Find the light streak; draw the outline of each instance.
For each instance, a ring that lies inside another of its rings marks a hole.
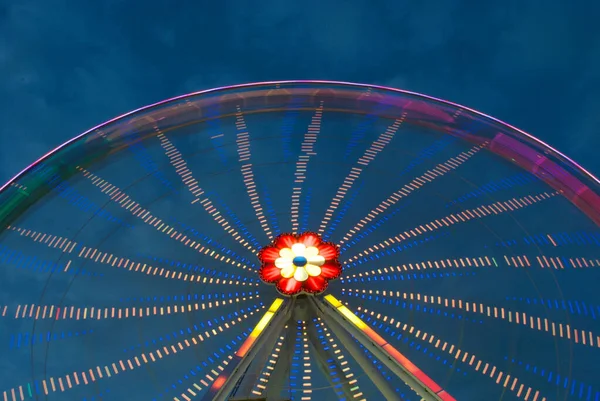
[[[445,401],[456,401],[453,397],[448,394],[435,382],[401,353],[378,334],[361,319],[332,295],[328,294],[323,298],[336,310],[357,328],[365,334],[376,344],[382,349],[393,359],[397,362],[408,372],[420,381],[425,387]]]

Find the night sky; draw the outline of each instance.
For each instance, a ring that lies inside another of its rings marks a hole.
[[[327,79],[389,85],[450,100],[488,113],[527,131],[562,151],[596,174],[600,174],[600,161],[594,156],[600,146],[599,122],[600,60],[599,1],[413,1],[344,1],[306,0],[294,2],[280,0],[207,2],[182,0],[160,1],[0,0],[0,181],[5,181],[47,151],[91,127],[117,115],[172,96],[218,86],[255,81],[294,79]]]

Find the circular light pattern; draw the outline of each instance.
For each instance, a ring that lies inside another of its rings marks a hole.
[[[567,157],[524,132],[466,107],[417,94],[379,87],[330,82],[275,82],[216,89],[168,100],[111,120],[73,139],[35,163],[0,189],[0,400],[206,400],[231,389],[231,398],[421,400],[397,369],[404,368],[439,400],[599,400],[600,367],[600,181]]]
[[[339,254],[338,247],[332,243],[324,242],[318,234],[310,232],[298,235],[290,234],[283,234],[279,236],[268,246],[263,248],[259,254],[259,259],[262,265],[259,274],[264,283],[274,283],[281,294],[289,296],[304,293],[316,294],[324,292],[328,285],[328,281],[337,278],[341,275],[342,269],[338,260]]]

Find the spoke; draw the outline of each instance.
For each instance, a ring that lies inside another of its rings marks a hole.
[[[303,185],[306,179],[306,171],[310,157],[316,155],[314,147],[321,129],[321,123],[323,111],[323,102],[321,101],[313,116],[307,131],[305,134],[296,166],[294,177],[291,208],[291,220],[293,233],[297,233],[299,228],[299,218],[300,200],[302,193]]]
[[[237,324],[242,322],[248,317],[264,308],[264,305],[250,312],[243,318],[237,318],[216,327],[212,332],[206,331],[204,335],[200,334],[194,336],[189,340],[186,339],[172,344],[169,347],[165,346],[157,348],[150,352],[142,353],[128,359],[123,359],[101,366],[99,365],[84,371],[75,371],[63,376],[46,378],[40,381],[44,394],[48,395],[52,393],[63,392],[75,386],[86,385],[134,370],[141,368],[146,368],[146,364],[152,364],[176,354],[197,346],[206,340],[211,337],[216,337],[220,333]],[[15,387],[3,393],[6,400],[8,395],[32,384],[28,383],[24,386]]]
[[[220,362],[215,369],[211,369],[210,373],[205,374],[205,376],[196,383],[194,383],[183,392],[179,396],[186,401],[191,401],[192,397],[198,396],[198,393],[207,389],[212,385],[214,385],[217,379],[217,376],[212,372],[223,371],[228,366],[233,358],[232,353],[226,356],[228,357],[223,358]],[[174,397],[174,401],[180,401],[178,397]]]
[[[292,310],[291,316],[281,332],[285,339],[282,347],[279,352],[279,358],[270,376],[269,385],[265,391],[263,396],[268,399],[278,399],[285,398],[284,394],[290,395],[291,386],[290,375],[293,368],[292,364],[294,363],[293,359],[295,354],[294,343],[296,336],[296,328]]]
[[[539,231],[536,233],[528,233],[528,236],[508,238],[496,243],[497,246],[500,245],[504,246],[509,245],[517,245],[517,244],[536,247],[537,249],[544,247],[551,248],[562,247],[566,246],[571,247],[575,246],[580,247],[590,247],[600,246],[600,231],[583,230],[581,231],[564,231],[556,232]]]
[[[569,263],[563,263],[564,258],[559,257],[543,256],[535,257],[541,268],[552,268],[558,270],[563,270],[567,267],[583,269],[588,268],[596,267],[600,267],[600,259],[596,258],[595,259],[582,257],[573,257],[569,258]]]
[[[330,294],[324,297],[326,303],[321,303],[321,310],[333,318],[344,322],[347,329],[353,326],[355,332],[367,337],[371,344],[365,344],[366,348],[370,348],[387,357],[379,359],[390,368],[425,400],[431,400],[456,401],[448,393],[408,359],[378,334],[347,307]],[[359,340],[366,338],[354,336]]]
[[[199,185],[198,181],[194,177],[181,153],[161,131],[157,136],[171,164],[175,169],[176,173],[180,176],[182,182],[189,190],[195,198],[192,204],[199,203],[210,216],[235,240],[253,253],[257,252],[249,243],[246,239],[241,236],[223,216],[221,212],[216,208],[205,192]]]
[[[43,176],[46,172],[53,175],[47,179],[47,183],[55,193],[73,207],[85,213],[93,216],[93,218],[100,218],[122,227],[131,228],[131,225],[118,218],[105,209],[103,205],[99,205],[88,197],[81,193],[77,188],[73,186],[50,168],[42,165],[39,174]]]
[[[190,314],[184,319],[188,321],[182,326],[169,325],[161,328],[161,333],[153,333],[152,337],[143,335],[137,338],[135,342],[123,350],[127,353],[135,353],[142,349],[147,349],[157,344],[162,342],[164,338],[178,338],[182,341],[192,339],[198,335],[208,338],[221,335],[227,330],[238,323],[242,323],[250,316],[265,308],[263,302],[247,302],[245,305],[237,304],[227,307],[227,310],[217,311],[215,315],[210,314],[212,318],[207,317],[204,321],[198,319],[206,313],[197,313],[198,318],[193,318],[193,325],[189,320]],[[249,334],[246,329],[245,324],[241,324],[239,330],[241,335],[235,337],[240,341]],[[220,343],[221,337],[219,340],[214,340]]]
[[[250,144],[249,135],[243,114],[239,106],[236,106],[236,117],[237,139],[239,162],[242,163],[241,169],[243,180],[253,208],[262,228],[269,239],[273,238],[271,229],[269,227],[268,222],[264,214],[264,210],[260,203],[259,197],[254,179],[254,175],[251,161]]]
[[[204,373],[203,378],[197,383],[192,383],[192,385],[184,390],[184,392],[180,393],[180,397],[186,401],[189,401],[193,397],[197,395],[197,392],[201,391],[208,387],[214,381],[215,375],[211,372],[218,370],[222,370],[229,362],[233,357],[231,353],[223,354],[221,360],[212,359],[220,357],[218,352],[213,352],[211,356],[196,366],[197,374],[193,369],[189,372],[194,372],[191,377],[185,374],[183,378],[172,384],[170,388],[175,389],[179,385],[183,384],[183,379],[188,380],[200,374]],[[204,370],[198,370],[200,365],[202,365],[207,369],[208,373],[205,373]],[[231,345],[236,346],[237,342],[235,339],[230,342]],[[180,401],[178,397],[173,397],[173,400]]]
[[[359,401],[366,401],[358,383],[358,379],[352,371],[350,366],[344,353],[339,345],[331,335],[326,325],[321,318],[317,318],[316,328],[319,333],[323,331],[324,335],[319,337],[323,338],[321,342],[323,351],[329,347],[334,350],[333,353],[332,360],[336,361],[335,364],[329,364],[329,369],[335,374],[332,376],[340,377],[344,376],[345,380],[341,383],[344,392],[336,394],[342,399],[344,394],[354,400]]]
[[[526,186],[532,183],[539,182],[539,178],[527,171],[525,171],[503,178],[488,181],[478,186],[478,188],[447,202],[445,206],[449,207],[458,203],[462,203],[468,200],[477,198],[498,192],[499,191],[513,188]]]
[[[487,305],[487,304],[465,301],[461,299],[448,298],[417,293],[408,293],[399,291],[373,290],[341,289],[350,293],[349,295],[358,294],[372,294],[390,299],[401,299],[425,303],[425,304],[442,306],[451,309],[459,309],[464,312],[483,315],[492,318],[527,327],[533,330],[540,331],[550,334],[554,337],[566,339],[570,342],[572,341],[577,344],[581,344],[596,348],[600,348],[600,335],[589,330],[585,330],[574,328],[569,324],[558,323],[548,319],[535,316],[519,311],[511,310],[507,308]]]
[[[23,191],[27,191],[27,187],[20,184],[16,182],[12,182],[11,181],[10,186],[14,187]]]
[[[375,387],[384,398],[389,401],[400,401],[401,399],[386,377],[380,369],[375,370],[372,362],[364,351],[365,347],[360,348],[359,344],[362,345],[357,338],[358,333],[351,333],[344,325],[344,320],[337,321],[338,316],[331,317],[323,313],[318,302],[312,302],[314,313],[321,316],[322,320],[326,320],[328,326],[340,341],[356,363],[360,366],[365,374],[371,381]]]
[[[307,321],[298,321],[296,329],[297,334],[296,337],[295,352],[296,356],[292,359],[296,360],[296,365],[301,366],[301,372],[294,372],[293,370],[290,378],[295,377],[292,387],[296,387],[289,390],[293,398],[298,393],[302,400],[308,401],[312,399],[312,365],[307,329]]]
[[[584,388],[587,387],[587,395],[586,399],[592,400],[592,393],[595,392],[595,396],[594,399],[600,399],[600,392],[592,390],[592,385],[588,384],[581,380],[572,376],[570,377],[563,377],[563,379],[558,382],[560,375],[558,372],[553,370],[560,367],[555,365],[553,368],[545,368],[531,361],[525,361],[514,358],[514,355],[509,356],[505,355],[505,360],[510,362],[513,365],[511,370],[512,376],[514,377],[517,370],[518,370],[531,376],[537,376],[545,379],[547,383],[551,383],[553,380],[555,387],[571,388],[574,396],[576,386],[578,386],[580,393],[579,398],[584,400]],[[530,369],[531,366],[536,366],[537,369]],[[521,396],[526,396],[526,390],[524,395],[522,392]],[[593,386],[597,388],[597,383]]]
[[[128,146],[128,150],[131,151],[141,167],[153,176],[166,188],[167,188],[175,193],[178,192],[173,184],[159,168],[153,157],[148,150],[143,144],[144,138],[136,131],[132,131],[124,139]],[[96,131],[107,140],[109,140],[101,130]],[[153,122],[155,121],[152,117],[148,116],[145,118]],[[155,124],[155,129],[158,128]]]
[[[184,234],[178,231],[173,227],[154,216],[137,202],[119,188],[94,174],[80,167],[77,167],[79,171],[104,193],[120,206],[128,211],[134,216],[139,218],[145,223],[153,227],[158,231],[177,241],[195,250],[216,260],[224,262],[241,268],[250,271],[254,271],[250,267],[237,261],[233,258],[220,254],[214,250],[203,245],[196,241],[189,238]]]
[[[253,395],[260,396],[266,391],[272,374],[279,359],[285,338],[282,334],[278,339],[276,344],[265,367],[261,372],[252,392]],[[287,329],[286,325],[283,330]]]
[[[500,267],[523,268],[530,268],[534,267],[547,268],[556,270],[575,269],[584,269],[600,267],[600,259],[596,259],[581,257],[565,257],[541,255],[536,257],[537,264],[532,263],[527,255],[524,254],[520,255],[503,255],[497,261],[495,257],[489,256],[456,258],[450,259],[429,260],[422,262],[417,262],[394,266],[384,267],[368,271],[345,275],[340,278],[341,283],[350,283],[386,277],[389,280],[396,280],[394,275],[398,273],[402,274],[406,273],[411,274],[431,270],[441,270],[452,269]]]
[[[369,255],[377,252],[381,252],[385,249],[395,244],[399,244],[404,241],[444,227],[449,227],[453,225],[488,216],[512,212],[519,209],[525,208],[538,202],[549,199],[559,194],[559,192],[544,192],[537,195],[518,198],[513,198],[507,201],[501,201],[456,213],[430,222],[400,233],[364,250],[356,255],[343,262],[345,264],[352,263]]]
[[[451,158],[445,162],[437,165],[435,168],[429,170],[419,177],[414,178],[410,183],[405,185],[382,202],[357,223],[352,229],[347,232],[339,242],[341,246],[346,243],[352,238],[377,216],[382,213],[384,213],[387,209],[401,200],[407,197],[426,184],[454,170],[467,161],[486,146],[488,142],[484,142],[483,144],[472,147],[469,151],[461,152],[458,156]]]
[[[359,306],[357,310],[369,316],[375,321],[380,322],[384,325],[388,325],[386,322],[390,322],[389,326],[402,330],[405,335],[411,335],[418,339],[433,345],[434,347],[447,353],[456,360],[473,367],[477,371],[493,380],[498,384],[516,393],[517,397],[529,400],[531,395],[536,399],[546,400],[546,397],[540,397],[540,392],[530,387],[525,386],[518,378],[513,375],[500,371],[497,367],[479,358],[472,353],[467,352],[453,344],[448,343],[430,333],[422,331],[415,327],[390,318],[382,314],[367,310]]]
[[[498,266],[496,261],[493,257],[483,256],[482,257],[472,258],[466,257],[460,258],[433,260],[428,260],[424,262],[418,262],[400,265],[380,268],[369,271],[346,275],[341,277],[340,280],[342,283],[349,282],[356,282],[365,277],[369,282],[371,277],[381,278],[386,273],[391,280],[390,274],[401,273],[413,273],[418,271],[460,268],[469,268],[473,267],[478,268]],[[524,260],[528,262],[525,255]]]
[[[426,162],[427,160],[432,158],[443,151],[448,147],[458,142],[459,142],[459,138],[455,136],[450,135],[446,135],[435,141],[430,145],[424,148],[409,162],[407,166],[400,170],[400,176],[405,176],[418,166]],[[456,113],[452,118],[456,118],[460,113]]]
[[[387,128],[385,132],[378,137],[358,160],[356,164],[361,165],[352,167],[350,172],[345,178],[331,202],[321,222],[318,232],[322,236],[335,212],[347,193],[358,179],[363,171],[370,163],[374,161],[377,154],[383,151],[385,147],[391,142],[404,120],[407,114],[403,114],[401,118],[397,119]]]
[[[226,300],[216,300],[212,302],[163,305],[158,306],[134,307],[83,307],[52,305],[17,304],[14,313],[14,319],[24,319],[43,320],[47,319],[58,320],[95,320],[120,319],[134,318],[138,319],[146,317],[161,316],[165,316],[215,308],[259,298],[259,294],[235,298]],[[2,317],[7,313],[12,314],[10,310],[4,310]]]
[[[217,284],[258,286],[260,281],[251,278],[249,282],[237,280],[215,278],[205,275],[187,273],[150,265],[146,263],[119,256],[111,253],[102,251],[96,248],[84,246],[66,238],[13,226],[8,226],[8,228],[17,232],[22,236],[26,237],[52,248],[60,249],[62,252],[78,258],[91,260],[95,263],[98,263],[125,270],[168,279],[173,279],[193,282],[212,283]],[[72,264],[70,259],[64,267],[63,272],[67,272]]]

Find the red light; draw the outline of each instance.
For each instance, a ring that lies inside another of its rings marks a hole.
[[[248,351],[254,342],[255,339],[250,337],[249,336],[235,354],[239,357],[243,357]]]
[[[362,330],[378,345],[383,347],[383,346],[388,343],[372,329],[368,326],[363,329]]]
[[[397,361],[406,369],[424,384],[428,388],[435,393],[441,392],[442,388],[428,376],[397,350],[393,347],[388,344],[383,346],[384,350]]]
[[[213,385],[213,389],[218,390],[223,386],[227,379],[225,376],[219,376],[215,381]]]
[[[445,391],[441,391],[441,392],[437,394],[443,401],[456,401],[456,399],[450,395]]]
[[[271,244],[265,247],[259,252],[258,257],[261,262],[261,267],[259,273],[261,280],[266,283],[275,284],[281,294],[289,296],[303,293],[320,294],[327,289],[329,280],[338,278],[341,274],[341,265],[338,260],[339,256],[339,249],[337,245],[323,241],[320,235],[310,232],[300,234],[282,234],[275,238]]]

